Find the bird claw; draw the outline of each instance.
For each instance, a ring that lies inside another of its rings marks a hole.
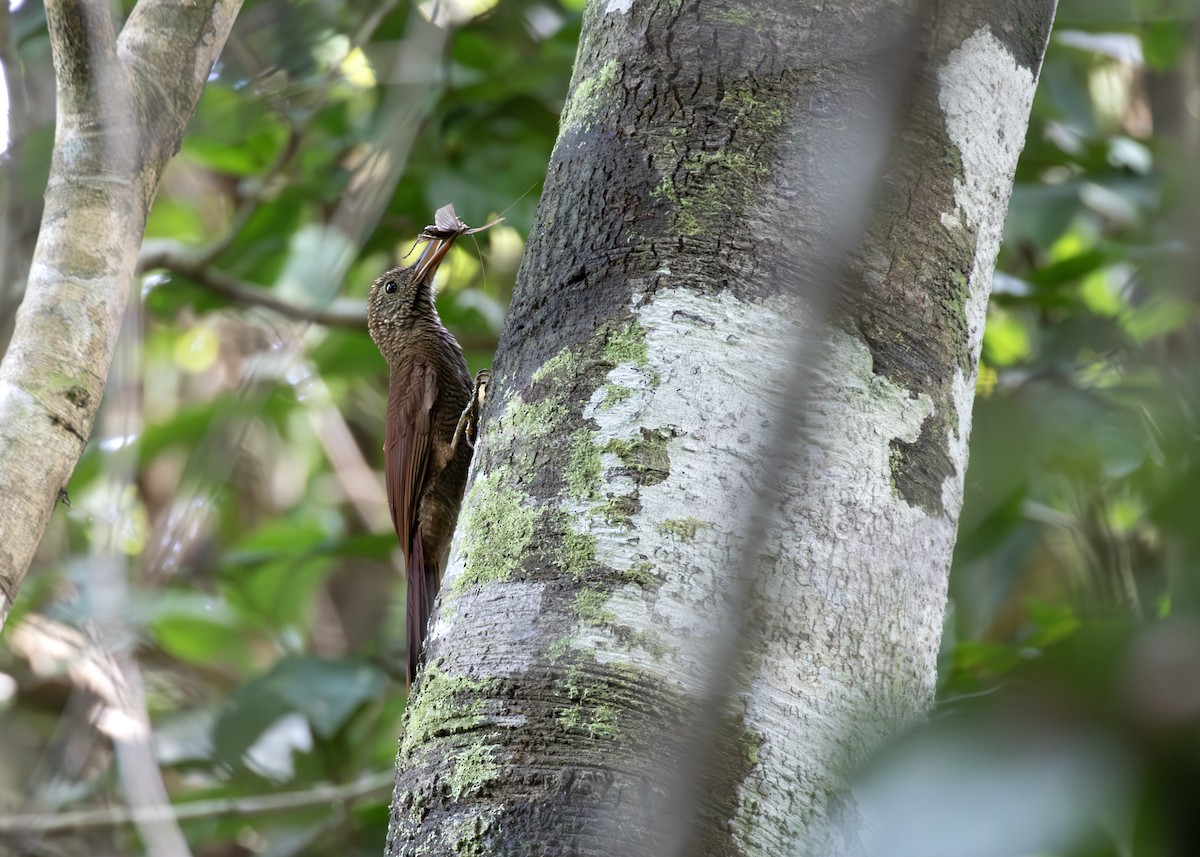
[[[460,439],[465,441],[473,451],[477,439],[479,418],[486,400],[486,392],[491,376],[490,370],[484,369],[477,372],[472,398],[460,417],[453,438],[451,446],[452,453],[457,450],[458,443]]]

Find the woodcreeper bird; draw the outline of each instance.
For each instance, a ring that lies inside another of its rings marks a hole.
[[[428,623],[446,564],[464,492],[477,431],[478,419],[490,373],[482,369],[473,383],[460,344],[443,325],[435,307],[433,283],[436,272],[457,237],[480,229],[469,229],[456,216],[451,205],[438,210],[435,225],[426,228],[419,237],[428,242],[414,266],[390,269],[373,283],[368,300],[368,330],[390,368],[385,437],[385,480],[393,523],[405,557],[407,585],[408,684],[415,680]]]

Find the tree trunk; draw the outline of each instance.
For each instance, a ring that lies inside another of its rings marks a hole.
[[[165,165],[174,153],[241,4],[240,0],[205,0],[184,4],[171,0],[140,0],[116,38],[107,3],[102,0],[46,0],[46,10],[57,80],[56,136],[41,228],[11,344],[0,366],[0,627],[8,614],[47,523],[86,444],[97,413],[131,287],[146,218]]]
[[[925,714],[933,698],[948,571],[962,493],[974,382],[988,292],[1013,174],[1054,9],[1052,0],[944,5],[857,1],[821,4],[602,0],[588,4],[571,91],[500,350],[474,469],[443,593],[401,744],[388,854],[846,854],[858,836],[847,775],[899,727]],[[671,831],[683,796],[693,795],[696,830],[688,848]],[[733,654],[725,692],[712,658]],[[721,702],[719,730],[703,724],[714,700]],[[719,765],[695,767],[715,741]]]

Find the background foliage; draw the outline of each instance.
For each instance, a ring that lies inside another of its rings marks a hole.
[[[439,312],[465,345],[473,370],[489,364],[558,124],[579,29],[579,0],[443,1],[460,25],[431,62],[416,48],[429,31],[420,12],[398,3],[251,0],[246,6],[149,218],[142,293],[125,331],[100,423],[51,528],[0,648],[0,806],[37,813],[122,802],[109,739],[131,724],[121,713],[144,700],[171,801],[248,798],[250,813],[213,812],[182,823],[195,854],[378,854],[386,828],[391,767],[404,703],[402,590],[379,476],[386,368],[356,317],[371,279],[406,255],[415,234],[447,200],[473,225],[503,210],[508,222],[456,247],[440,280]],[[936,715],[862,776],[891,854],[1167,855],[1200,853],[1193,803],[1200,790],[1200,525],[1200,373],[1195,252],[1200,56],[1192,4],[1064,1],[1040,82],[989,313]],[[31,251],[52,136],[53,82],[42,7],[26,0],[0,26],[14,143],[3,156],[4,312],[11,314],[14,260]],[[106,826],[0,839],[0,853],[140,852],[130,827]],[[378,773],[356,800],[266,812],[257,796],[360,781]],[[139,690],[113,663],[131,654]],[[294,308],[283,313],[262,304],[264,294]],[[415,131],[411,152],[388,142]]]

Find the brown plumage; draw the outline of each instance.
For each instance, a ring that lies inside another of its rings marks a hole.
[[[460,232],[433,237],[427,231],[421,237],[430,239],[415,266],[391,269],[373,283],[368,302],[368,328],[390,368],[385,447],[385,478],[393,523],[406,558],[407,600],[408,681],[413,682],[420,661],[422,644],[446,562],[463,495],[474,443],[475,424],[487,375],[482,371],[474,386],[460,345],[441,323],[434,304],[433,281],[437,269]]]

